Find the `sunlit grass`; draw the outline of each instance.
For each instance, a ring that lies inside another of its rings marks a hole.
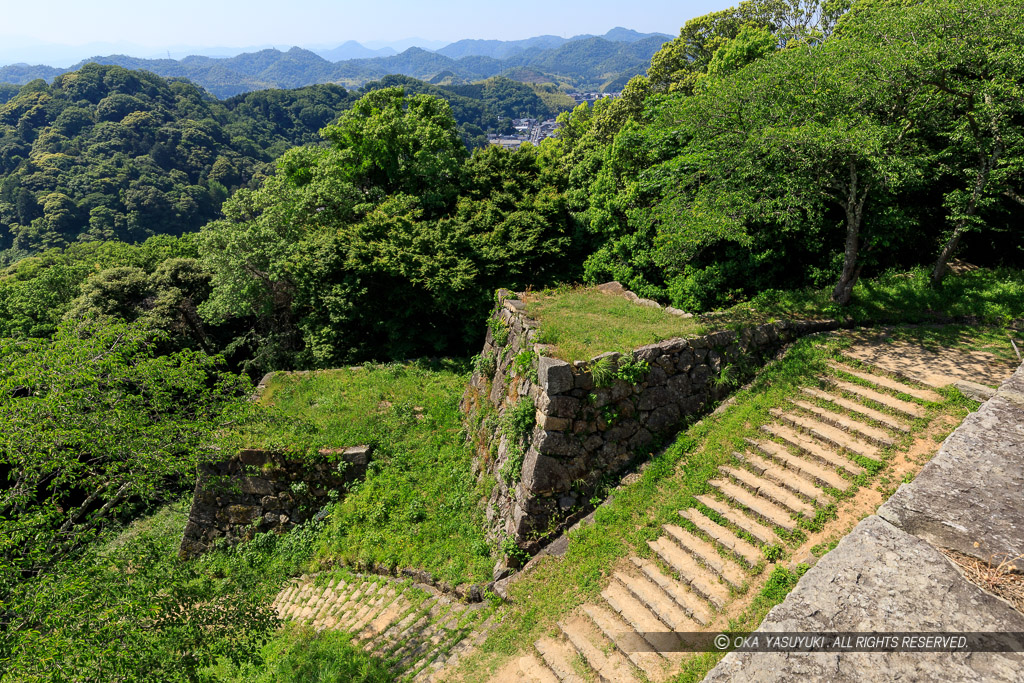
[[[625,351],[667,339],[697,335],[701,328],[694,320],[671,315],[660,309],[638,305],[620,296],[605,294],[594,289],[576,288],[565,288],[531,293],[525,296],[527,315],[540,321],[540,342],[555,345],[554,356],[567,361],[588,360],[606,351]]]

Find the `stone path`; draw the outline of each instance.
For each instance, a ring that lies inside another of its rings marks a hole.
[[[611,683],[667,680],[687,655],[672,651],[673,633],[721,628],[732,603],[761,586],[766,578],[765,550],[788,542],[802,519],[813,519],[818,510],[834,502],[836,494],[849,489],[872,461],[878,461],[907,434],[925,429],[926,402],[942,398],[933,390],[845,363],[832,365],[818,388],[808,388],[784,409],[770,411],[774,420],[762,428],[709,483],[710,492],[696,497],[697,505],[680,512],[677,521],[663,526],[661,537],[649,542],[651,558],[633,556],[613,573],[598,602],[581,606],[558,623],[559,633],[536,640],[531,650],[501,670],[494,680],[548,682],[602,681]]]
[[[994,387],[1007,380],[1014,371],[1017,364],[999,358],[993,354],[981,351],[971,351],[960,348],[928,348],[919,344],[890,340],[882,333],[859,330],[843,333],[856,342],[847,353],[850,357],[883,370],[932,387],[946,386],[964,380]]]
[[[485,603],[465,604],[428,586],[377,576],[303,576],[291,581],[279,594],[272,605],[281,619],[305,622],[317,630],[336,629],[352,634],[355,642],[374,655],[386,661],[396,680],[417,681],[432,681],[445,665],[454,663],[460,655],[482,640],[488,631],[486,617],[489,612]]]
[[[913,481],[900,487],[873,515],[866,518],[798,582],[785,601],[771,611],[757,631],[859,632],[1001,632],[1003,643],[1017,643],[1004,652],[937,652],[729,653],[704,681],[886,681],[1021,681],[1024,661],[1024,603],[1008,601],[1010,584],[1020,585],[1019,567],[1024,556],[1024,383],[1024,365],[950,435]],[[949,556],[967,558],[973,566],[986,568],[981,577],[967,573]]]

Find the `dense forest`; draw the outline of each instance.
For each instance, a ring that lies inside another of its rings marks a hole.
[[[168,81],[148,72],[91,64],[77,71],[58,76],[51,85],[33,80],[0,108],[0,264],[42,250],[84,240],[139,241],[153,235],[192,233],[219,214],[221,203],[236,190],[257,183],[272,172],[271,162],[291,147],[319,142],[318,131],[353,105],[360,95],[332,85],[317,85],[290,91],[264,90],[217,101],[186,81]],[[401,84],[409,93],[420,92],[447,99],[458,124],[463,143],[472,148],[486,145],[486,133],[510,129],[512,116],[546,117],[557,113],[528,86],[500,78],[457,88],[438,87],[405,77],[391,77],[365,86],[362,93]]]
[[[506,81],[442,87],[392,75],[355,93],[333,86],[254,93],[217,103],[190,83],[97,64],[24,87],[0,108],[0,235],[9,265],[0,273],[0,416],[0,474],[8,478],[0,500],[0,593],[7,612],[0,623],[0,660],[27,667],[62,658],[86,680],[110,680],[104,657],[81,656],[115,636],[147,655],[133,659],[113,652],[119,671],[187,681],[220,657],[249,658],[273,621],[244,586],[263,566],[243,554],[170,569],[158,562],[127,584],[109,565],[129,560],[96,543],[141,513],[186,491],[211,433],[244,417],[250,378],[274,369],[308,369],[423,356],[466,356],[478,349],[495,290],[617,279],[638,294],[697,313],[799,290],[827,292],[820,314],[843,315],[862,279],[893,276],[941,293],[953,256],[1021,278],[1024,206],[1024,5],[1018,0],[832,0],[800,3],[748,0],[691,21],[630,80],[621,97],[561,113],[559,137],[514,152],[465,144],[511,115],[548,107],[532,88]],[[99,626],[87,606],[105,599],[115,606]],[[145,612],[147,629],[128,632]]]
[[[667,36],[637,34],[623,30],[600,37],[595,36],[571,40],[557,39],[557,43],[518,41],[526,46],[504,45],[485,45],[482,49],[458,43],[437,52],[414,47],[396,55],[332,62],[311,51],[296,47],[284,52],[272,49],[225,58],[193,56],[180,60],[135,58],[122,55],[95,57],[88,61],[136,70],[143,69],[167,78],[186,78],[218,97],[228,97],[255,90],[270,88],[290,88],[329,83],[356,88],[389,75],[403,75],[434,82],[444,77],[459,84],[518,73],[531,72],[530,82],[554,82],[580,90],[619,91],[632,76],[643,72]],[[0,82],[23,84],[36,79],[51,80],[63,72],[79,70],[84,63],[67,69],[19,64],[0,67]]]

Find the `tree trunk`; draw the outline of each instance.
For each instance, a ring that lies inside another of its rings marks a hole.
[[[964,216],[957,223],[950,238],[944,246],[933,268],[931,275],[931,287],[937,287],[948,272],[947,264],[958,246],[963,234],[968,230],[968,221],[973,217],[992,170],[997,164],[1002,152],[1002,144],[997,140],[991,155],[985,155],[981,157],[974,187],[969,204]]]
[[[853,287],[856,283],[862,267],[858,264],[859,242],[859,233],[863,216],[863,209],[870,185],[865,187],[861,192],[858,187],[858,178],[855,163],[849,162],[850,181],[846,188],[846,197],[842,203],[846,216],[846,238],[844,250],[844,262],[840,277],[832,293],[833,302],[845,306],[851,301]]]

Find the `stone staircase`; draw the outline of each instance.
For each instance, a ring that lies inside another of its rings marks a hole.
[[[765,548],[796,546],[801,520],[809,520],[869,472],[871,461],[879,462],[909,434],[923,430],[927,410],[923,403],[942,400],[938,393],[844,363],[832,363],[817,387],[807,387],[784,408],[770,410],[771,421],[749,437],[732,462],[721,466],[707,493],[696,496],[696,505],[680,512],[678,522],[662,525],[663,535],[648,543],[651,557],[632,556],[624,566],[613,572],[598,602],[581,606],[558,623],[559,634],[541,638],[515,664],[519,669],[503,679],[539,682],[660,682],[672,675],[687,654],[672,651],[673,633],[724,628],[730,603],[749,591],[759,589],[766,577]]]
[[[463,603],[430,587],[381,576],[348,575],[342,576],[303,576],[293,580],[279,593],[272,605],[281,619],[305,622],[317,630],[334,629],[351,633],[355,643],[387,663],[396,680],[415,681],[433,681],[442,668],[455,662],[461,654],[477,644],[487,634],[489,623],[485,622],[490,610],[486,603]]]

